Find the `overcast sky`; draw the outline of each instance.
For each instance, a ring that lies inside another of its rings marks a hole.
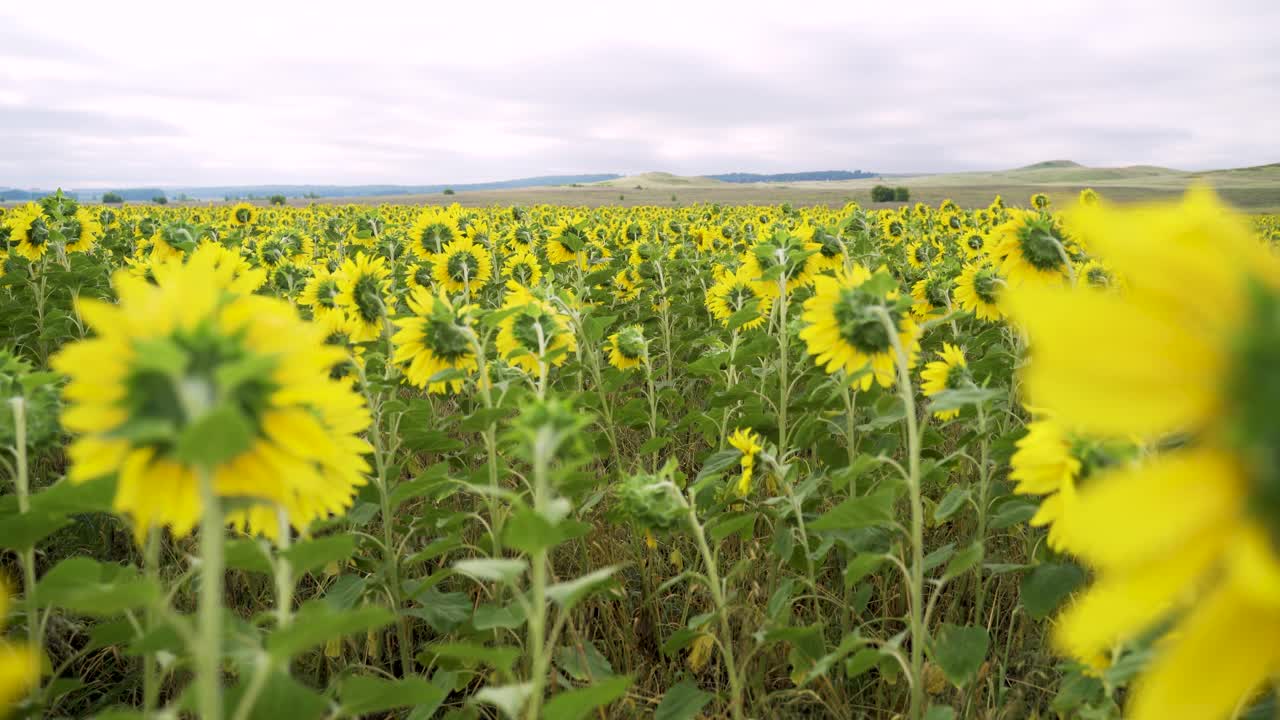
[[[0,186],[88,187],[286,183],[459,183],[561,173],[666,171],[685,174],[849,169],[900,172],[998,169],[1061,157],[1092,165],[1157,164],[1189,169],[1253,165],[1280,160],[1280,0],[1070,0],[1066,2],[855,1],[709,2],[695,0],[440,2],[221,0],[196,5],[179,1],[4,2],[0,6]]]

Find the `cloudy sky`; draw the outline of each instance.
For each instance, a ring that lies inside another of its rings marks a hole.
[[[900,172],[999,169],[1059,157],[1095,165],[1157,164],[1189,169],[1251,165],[1280,161],[1280,55],[1274,29],[1280,25],[1280,2],[1270,0],[1073,0],[1069,2],[861,2],[639,1],[439,2],[224,0],[204,3],[69,1],[0,4],[0,186],[86,187],[284,183],[460,183],[559,173],[668,171],[682,174],[848,169]]]

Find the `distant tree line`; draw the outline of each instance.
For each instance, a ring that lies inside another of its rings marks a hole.
[[[871,191],[871,198],[873,202],[904,202],[909,201],[910,197],[909,189],[901,186],[897,187],[891,187],[883,185],[875,185]]]

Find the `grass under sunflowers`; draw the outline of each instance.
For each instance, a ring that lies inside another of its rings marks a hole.
[[[87,208],[59,195],[0,214],[0,470],[13,484],[0,501],[9,639],[0,649],[0,701],[20,716],[295,718],[384,717],[930,717],[1265,717],[1276,712],[1265,685],[1280,661],[1280,478],[1273,414],[1280,401],[1280,264],[1270,250],[1280,230],[1275,217],[1239,220],[1204,192],[1162,207],[1110,208],[1086,191],[1079,208],[1057,214],[1037,195],[1028,209],[913,206],[899,211],[776,207],[424,209],[404,206],[283,208]]]

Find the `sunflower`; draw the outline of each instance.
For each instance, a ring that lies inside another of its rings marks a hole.
[[[241,202],[232,207],[229,214],[231,224],[235,227],[242,228],[247,228],[252,226],[258,221],[258,210],[252,204]]]
[[[633,267],[628,267],[615,274],[612,280],[616,299],[625,302],[633,301],[640,296],[643,279],[637,270]]]
[[[569,354],[577,350],[577,339],[570,326],[569,319],[549,302],[536,296],[527,289],[513,282],[509,282],[507,295],[503,307],[514,311],[500,321],[496,345],[499,352],[509,363],[531,374],[539,374],[541,366],[548,364],[558,366],[564,363]]]
[[[957,240],[966,258],[973,260],[985,256],[988,250],[989,241],[985,233],[977,229],[973,229],[961,234]]]
[[[477,245],[471,238],[460,238],[445,245],[441,252],[432,257],[432,275],[438,286],[449,292],[458,293],[479,291],[488,283],[492,276],[492,259],[488,250],[481,245]]]
[[[76,307],[96,336],[67,345],[50,363],[71,378],[64,393],[69,405],[60,419],[67,429],[80,435],[68,448],[73,483],[116,473],[115,511],[132,517],[139,541],[151,527],[167,527],[177,535],[186,535],[202,516],[202,491],[243,504],[280,508],[299,531],[317,519],[346,511],[369,468],[361,455],[372,450],[359,436],[371,422],[360,396],[330,378],[330,369],[344,358],[342,352],[324,345],[323,328],[301,320],[292,306],[283,300],[233,291],[235,266],[219,263],[215,253],[197,253],[186,263],[169,263],[157,268],[155,286],[118,272],[114,280],[120,303],[80,299]],[[253,528],[270,537],[279,533],[277,522]],[[206,472],[210,487],[200,489]]]
[[[770,237],[745,251],[741,259],[744,270],[752,279],[756,292],[763,297],[778,297],[780,290],[780,280],[785,279],[787,294],[801,287],[811,285],[821,265],[819,243],[806,241],[786,231],[775,231]]]
[[[959,306],[964,310],[972,313],[980,320],[991,322],[999,321],[1004,315],[999,305],[999,297],[1004,285],[1003,279],[991,264],[984,262],[974,262],[965,266],[955,282],[954,297]]]
[[[6,217],[6,224],[11,232],[9,241],[17,254],[32,262],[39,260],[48,250],[53,229],[50,225],[42,207],[35,203],[28,203],[13,211]]]
[[[418,257],[425,260],[442,251],[446,245],[464,236],[463,230],[458,226],[457,215],[441,208],[429,208],[421,212],[409,231],[410,246]]]
[[[912,308],[912,314],[919,318],[924,319],[938,316],[948,311],[951,305],[950,297],[952,282],[950,278],[940,275],[930,275],[913,284],[911,294],[914,301]]]
[[[1124,294],[1030,285],[1008,291],[1010,315],[1026,328],[1034,357],[1025,374],[1029,397],[1066,425],[1091,436],[1157,438],[1176,434],[1191,441],[1139,464],[1104,471],[1077,494],[1072,513],[1061,525],[1063,545],[1095,568],[1098,580],[1061,616],[1054,633],[1056,645],[1074,657],[1087,658],[1172,620],[1170,631],[1154,646],[1154,657],[1137,682],[1126,712],[1131,718],[1225,718],[1272,679],[1280,662],[1280,467],[1276,463],[1275,409],[1280,406],[1276,371],[1280,359],[1280,260],[1210,190],[1194,189],[1179,202],[1116,210],[1104,205],[1081,208],[1073,226],[1127,280]]]
[[[1050,204],[1050,201],[1047,195],[1043,193],[1036,193],[1030,196],[1030,203],[1031,207],[1040,210],[1044,210],[1048,208]]]
[[[608,360],[612,366],[621,370],[628,370],[636,367],[647,361],[647,343],[640,325],[630,325],[608,337]]]
[[[890,211],[886,211],[882,213],[879,224],[882,235],[892,244],[897,244],[905,237],[906,231],[906,223],[897,213]]]
[[[950,343],[944,343],[942,352],[938,353],[940,359],[927,364],[921,374],[922,379],[921,390],[926,397],[931,397],[947,390],[953,390],[964,386],[970,381],[966,359],[962,349]],[[950,420],[959,416],[961,410],[957,409],[936,411],[933,415],[941,420]]]
[[[929,269],[941,254],[931,240],[918,240],[908,244],[906,248],[906,254],[909,266],[917,270]]]
[[[741,266],[735,271],[723,273],[707,291],[705,301],[706,307],[713,317],[728,327],[735,314],[749,309],[754,311],[750,318],[738,325],[741,329],[748,330],[760,327],[768,318],[773,302],[773,296],[762,294],[758,292],[750,270],[745,266]]]
[[[993,231],[998,240],[992,251],[993,256],[1001,259],[1001,273],[1011,285],[1020,285],[1024,283],[1043,284],[1063,283],[1066,279],[1075,245],[1065,235],[1059,223],[1046,214],[1021,211],[1014,211],[1012,217]]]
[[[869,389],[873,380],[886,388],[895,380],[895,348],[883,318],[887,315],[908,358],[909,366],[913,365],[919,347],[915,322],[899,307],[896,283],[884,268],[874,275],[861,265],[854,265],[851,271],[835,277],[820,276],[816,279],[813,297],[805,301],[802,317],[806,325],[799,334],[816,363],[830,373],[842,370],[852,377],[869,369],[860,379],[861,389]]]
[[[1090,259],[1077,269],[1076,274],[1080,286],[1104,290],[1116,289],[1121,285],[1118,277],[1103,263],[1096,259]]]
[[[553,265],[558,265],[576,260],[581,264],[585,264],[585,256],[583,251],[587,242],[586,234],[577,224],[565,222],[553,227],[545,244],[546,255],[549,263]]]
[[[96,214],[83,207],[78,207],[72,218],[64,223],[63,234],[66,239],[65,250],[69,253],[87,253],[103,235],[103,227]]]
[[[514,252],[505,258],[501,272],[502,276],[525,287],[532,287],[540,284],[543,274],[543,270],[539,261],[535,254],[527,250],[522,249]]]
[[[329,314],[339,310],[337,306],[337,298],[339,294],[339,278],[329,271],[326,267],[317,265],[311,268],[312,275],[307,281],[297,300],[297,304],[311,308],[312,317],[318,320]]]
[[[740,497],[745,497],[750,489],[756,458],[763,450],[760,436],[750,429],[738,428],[728,439],[729,444],[741,453],[740,465],[742,469],[735,487],[736,494]]]
[[[1043,417],[1026,425],[1027,434],[1016,443],[1016,449],[1010,461],[1011,470],[1009,478],[1017,483],[1013,492],[1020,494],[1044,495],[1039,510],[1029,523],[1035,527],[1050,525],[1048,540],[1050,547],[1062,551],[1061,527],[1055,524],[1068,514],[1076,499],[1076,481],[1081,477],[1083,466],[1081,460],[1073,451],[1073,442],[1063,426],[1051,418]]]
[[[411,291],[420,287],[429,290],[433,289],[435,284],[434,273],[434,265],[430,260],[422,262],[408,264],[404,269],[404,277],[407,288]]]
[[[0,713],[4,713],[20,696],[40,680],[41,653],[31,646],[0,642]],[[7,588],[0,584],[0,619],[8,617],[9,594]]]
[[[395,320],[398,330],[392,338],[394,349],[393,362],[402,365],[404,373],[412,386],[427,387],[429,393],[461,392],[464,380],[456,374],[473,374],[478,367],[474,351],[469,309],[455,307],[444,295],[434,296],[426,288],[414,288],[408,299],[408,306],[413,316]],[[452,371],[447,379],[432,381],[435,376]]]
[[[383,332],[385,315],[391,311],[395,301],[388,294],[391,287],[391,277],[384,258],[360,252],[355,259],[347,258],[340,271],[337,304],[347,309],[352,325],[352,341],[357,343],[375,341]]]
[[[1084,206],[1093,206],[1098,204],[1099,200],[1099,196],[1097,192],[1091,188],[1083,188],[1079,195],[1079,203]]]

